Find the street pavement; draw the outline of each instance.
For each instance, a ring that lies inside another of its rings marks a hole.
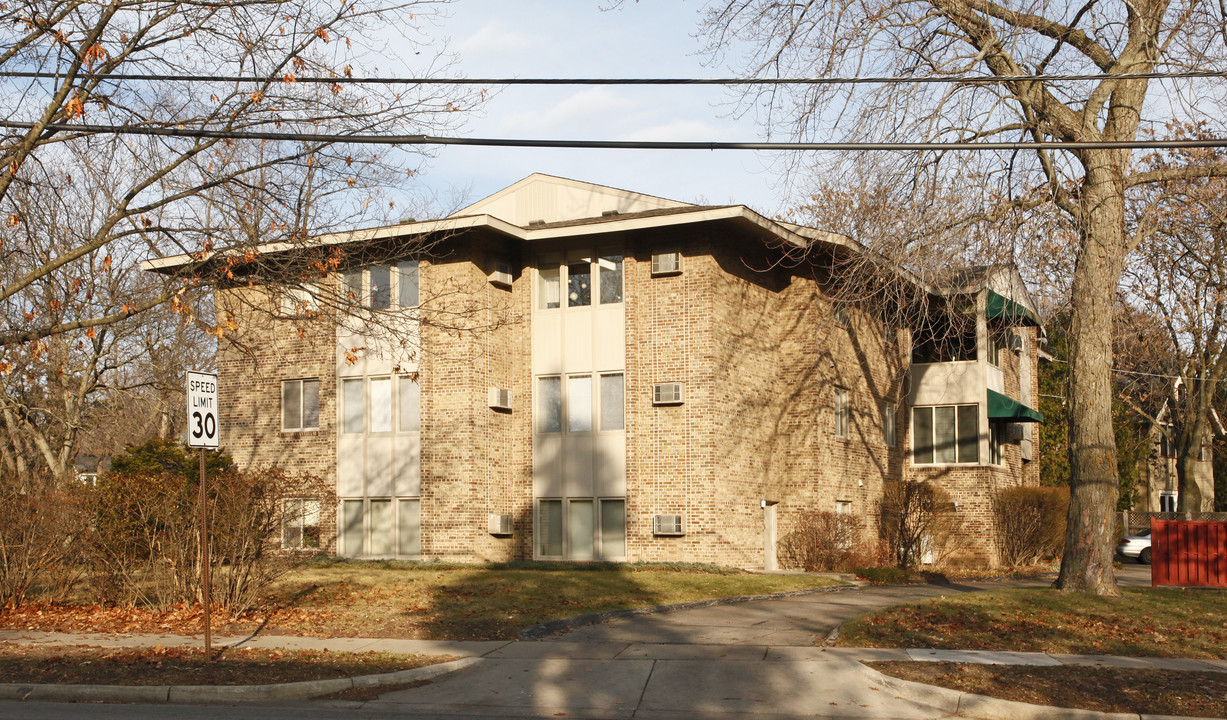
[[[1013,718],[1088,718],[1105,716],[1008,703],[887,678],[864,666],[860,660],[941,660],[1003,663],[1150,666],[1227,672],[1227,661],[1150,660],[1015,653],[993,653],[827,648],[821,644],[842,622],[883,607],[945,595],[1009,587],[1043,586],[1041,581],[989,581],[844,590],[735,604],[616,618],[537,641],[478,643],[442,643],[406,640],[289,638],[219,639],[248,645],[434,653],[470,658],[462,669],[363,702],[330,700],[279,704],[279,711],[259,714],[260,720],[275,720],[292,708],[296,720],[358,714],[362,717],[561,717],[668,720],[684,718],[779,720],[786,718],[889,718],[919,720],[956,717]],[[177,644],[200,641],[172,636],[109,638],[24,633],[24,642],[109,642],[117,644]],[[0,717],[35,717],[46,709],[42,703],[0,703]],[[185,711],[170,714],[150,704],[138,712],[151,717],[205,717],[186,706],[163,706]],[[213,705],[209,717],[254,717],[249,706]],[[1120,575],[1124,585],[1149,584],[1149,569],[1125,567]]]

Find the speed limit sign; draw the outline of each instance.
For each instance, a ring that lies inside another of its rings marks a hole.
[[[219,444],[217,374],[194,371],[187,371],[188,446],[192,448],[218,449]]]

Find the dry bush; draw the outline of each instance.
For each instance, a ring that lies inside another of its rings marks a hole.
[[[862,524],[859,518],[825,511],[804,510],[796,514],[792,530],[781,538],[778,545],[778,556],[783,567],[814,572],[827,572],[849,567],[853,550],[862,533]]]
[[[164,609],[178,603],[197,601],[200,596],[198,483],[177,473],[140,471],[109,473],[99,482],[95,514],[97,529],[93,555],[98,574],[95,586],[100,600],[131,605],[140,604]],[[312,476],[292,475],[277,467],[240,472],[230,469],[208,477],[209,494],[211,582],[213,602],[235,613],[251,607],[260,592],[286,569],[288,560],[278,551],[281,534],[280,507],[282,497],[318,499],[321,507],[332,507],[336,500],[326,483]]]
[[[1069,501],[1069,488],[1049,487],[1019,487],[998,491],[993,498],[993,509],[997,530],[997,541],[1000,561],[1007,566],[1030,565],[1059,558],[1063,547]]]
[[[87,506],[82,487],[60,486],[46,478],[31,477],[22,481],[0,470],[0,610],[19,607],[28,598],[35,596],[59,601],[81,576],[85,566],[82,560],[89,530]]]
[[[908,479],[886,483],[879,507],[879,528],[883,542],[893,550],[895,564],[900,568],[913,569],[926,561],[939,566],[957,550],[959,523],[954,504],[947,493],[929,483]]]

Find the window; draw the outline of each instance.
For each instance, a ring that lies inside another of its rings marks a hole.
[[[539,557],[573,560],[613,559],[626,557],[626,519],[624,498],[600,498],[585,497],[564,499],[554,498],[537,500],[537,553]]]
[[[282,381],[282,429],[287,431],[319,429],[319,379],[299,379]]]
[[[1208,445],[1204,443],[1199,446],[1199,453],[1198,451],[1197,461],[1202,462],[1208,462],[1210,458],[1209,449]]]
[[[389,433],[393,430],[392,384],[391,377],[371,378],[368,383],[369,393],[369,433]]]
[[[420,555],[420,500],[416,498],[404,498],[396,500],[389,498],[370,498],[366,499],[347,499],[342,501],[341,554],[350,557],[364,556],[381,557]]]
[[[557,257],[545,257],[539,260],[537,298],[537,308],[543,311],[562,308],[562,291],[565,286],[565,307],[570,308],[591,307],[595,302],[601,305],[623,303],[624,259],[622,255],[607,251],[598,257],[587,251],[573,251],[568,254],[566,262],[560,264]]]
[[[600,375],[599,399],[600,409],[600,430],[623,430],[625,426],[624,391],[624,377],[622,373]]]
[[[917,407],[913,409],[913,462],[917,464],[946,464],[978,462],[979,438],[978,421],[979,405],[943,406]]]
[[[988,332],[987,345],[987,360],[990,365],[1000,368],[1001,364],[1002,339],[998,332],[990,328]]]
[[[567,431],[571,433],[582,432],[591,432],[593,428],[593,392],[592,375],[568,376],[566,404]]]
[[[343,411],[342,432],[346,434],[359,434],[365,432],[364,380],[360,378],[350,378],[342,380],[342,405]]]
[[[845,327],[849,325],[849,311],[847,306],[841,303],[835,303],[833,310],[833,317],[836,324]]]
[[[392,298],[396,299],[395,307],[404,308],[418,307],[420,300],[419,261],[407,260],[389,265],[373,265],[363,268],[352,268],[343,272],[342,277],[347,300],[351,303],[365,306],[375,310],[386,310],[394,307]]]
[[[420,430],[420,386],[412,376],[399,376],[398,381],[398,430],[402,432],[415,432]]]
[[[295,316],[310,315],[319,311],[319,304],[317,296],[318,290],[317,286],[311,283],[305,283],[300,286],[283,288],[281,292],[281,315],[286,316]]]
[[[990,463],[994,465],[1002,465],[1001,436],[1003,425],[991,422],[989,424],[989,439]]]
[[[834,417],[835,425],[834,430],[836,437],[843,438],[849,438],[850,414],[850,410],[848,396],[848,390],[843,388],[834,388]]]
[[[891,402],[883,403],[883,429],[884,443],[886,447],[896,447],[897,443],[896,415],[897,411],[896,404]]]
[[[837,500],[835,503],[836,523],[834,544],[840,549],[846,551],[851,549],[853,544],[856,525],[852,515],[852,501],[846,500]]]
[[[320,549],[320,501],[311,499],[285,498],[282,502],[282,547],[286,549]]]
[[[562,431],[562,397],[561,378],[557,376],[538,378],[537,387],[537,432],[542,433],[556,433]]]
[[[1174,491],[1161,491],[1159,498],[1160,507],[1158,511],[1172,513],[1177,512],[1178,502],[1178,494]]]
[[[1173,424],[1165,424],[1160,427],[1160,456],[1164,458],[1174,458],[1177,454],[1174,440],[1175,428]]]
[[[538,504],[538,512],[537,535],[539,542],[539,555],[546,557],[562,557],[563,553],[562,540],[562,501],[553,499],[547,500],[542,499]]]
[[[418,307],[420,301],[420,290],[419,267],[418,261],[403,261],[397,264],[398,276],[398,305],[402,308]]]

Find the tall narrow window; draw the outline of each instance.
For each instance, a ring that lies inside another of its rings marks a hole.
[[[538,519],[539,555],[549,557],[561,557],[563,553],[562,530],[562,500],[539,500]]]
[[[619,255],[607,255],[598,259],[600,286],[600,304],[622,303],[623,299],[623,257]]]
[[[994,465],[1000,465],[1002,462],[1002,457],[1000,437],[1003,426],[999,423],[989,422],[988,434],[990,457],[990,463]]]
[[[343,284],[347,302],[355,304],[360,304],[363,299],[363,272],[361,268],[347,269],[343,274]]]
[[[386,309],[391,306],[391,268],[386,265],[374,265],[369,268],[370,297],[369,306],[373,309]]]
[[[850,411],[848,395],[848,390],[843,388],[834,388],[835,435],[840,438],[845,438],[849,437],[850,418]]]
[[[594,560],[594,514],[593,500],[584,500],[571,500],[568,504],[568,558],[572,560]]]
[[[538,378],[537,388],[538,392],[537,403],[537,430],[541,433],[552,433],[561,432],[562,426],[562,404],[561,377],[554,376]]]
[[[592,377],[588,375],[568,376],[566,405],[567,409],[567,432],[591,432],[593,428],[593,398]]]
[[[412,261],[403,261],[397,264],[398,274],[398,305],[402,308],[418,307],[420,299],[419,262],[414,260]]]
[[[287,498],[282,500],[282,523],[283,549],[312,549],[320,547],[320,503],[317,499]]]
[[[343,418],[342,432],[349,434],[361,433],[365,431],[364,383],[361,378],[342,380],[342,396]]]
[[[392,405],[391,378],[372,378],[369,382],[369,393],[370,425],[369,432],[374,433],[387,433],[392,431]]]
[[[282,430],[298,430],[319,429],[319,379],[286,380],[282,384]]]
[[[341,537],[343,555],[353,557],[362,555],[364,551],[363,544],[363,523],[364,515],[363,508],[364,502],[360,500],[344,500],[342,506],[342,528]]]
[[[368,510],[370,529],[370,547],[369,554],[376,556],[388,556],[394,554],[393,538],[394,539],[392,511],[392,502],[386,498],[377,500],[370,500]]]
[[[886,447],[896,447],[897,443],[896,418],[897,409],[895,403],[888,402],[883,404],[883,429],[884,443]]]
[[[619,499],[601,499],[600,507],[601,557],[606,559],[611,558],[621,558],[626,556],[625,500]]]
[[[413,556],[420,555],[420,499],[404,499],[399,501],[397,514],[398,534],[397,532],[398,554],[402,556]]]
[[[547,266],[543,265],[538,272],[539,280],[539,294],[538,309],[556,309],[560,307],[560,268],[556,266]]]
[[[604,431],[611,430],[621,430],[625,428],[624,393],[624,374],[602,374],[599,379],[600,401],[600,429]]]
[[[577,261],[569,263],[567,269],[568,307],[591,306],[592,279],[591,262],[590,258],[582,258]]]

